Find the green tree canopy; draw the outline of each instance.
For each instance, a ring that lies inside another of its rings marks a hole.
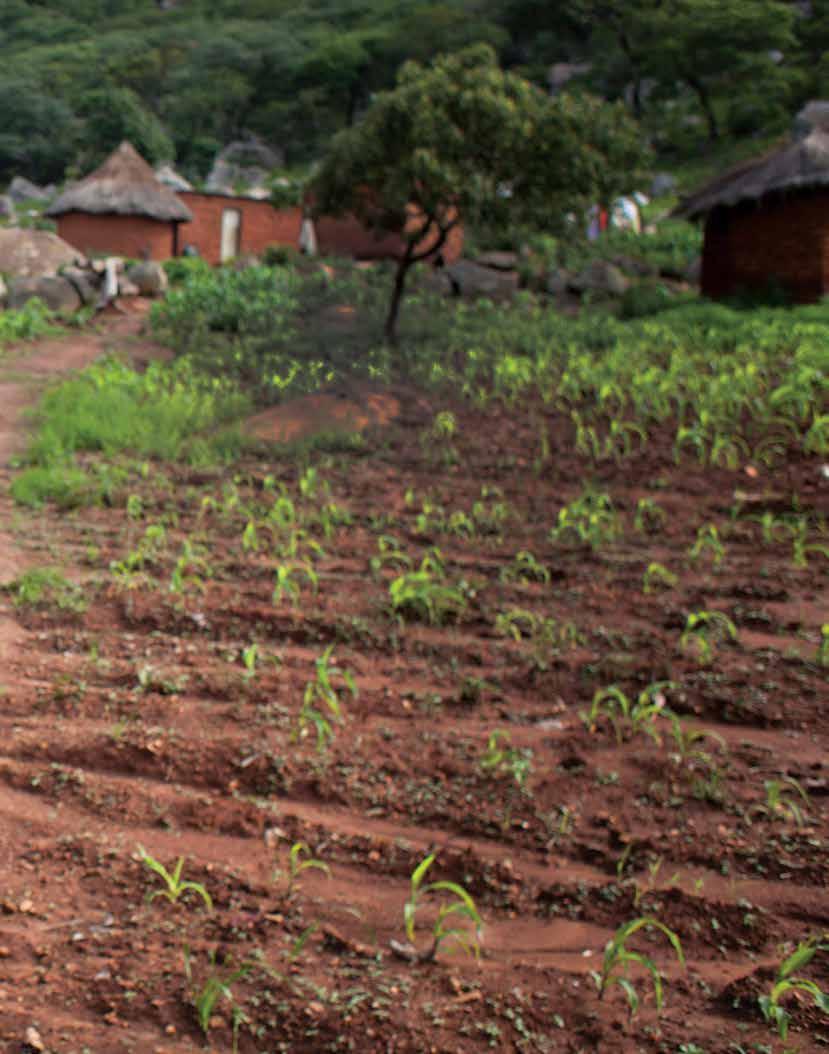
[[[608,105],[594,99],[563,97],[553,100],[522,77],[500,70],[491,47],[477,44],[453,55],[439,57],[428,67],[410,61],[401,69],[395,90],[378,94],[361,122],[335,136],[312,188],[317,213],[353,213],[373,229],[405,233],[405,250],[400,259],[386,327],[386,337],[394,341],[399,306],[409,266],[442,246],[454,226],[485,213],[492,222],[521,222],[556,228],[568,211],[598,197],[609,198],[635,185],[643,153],[636,127],[621,107]],[[430,232],[428,251],[423,238]]]

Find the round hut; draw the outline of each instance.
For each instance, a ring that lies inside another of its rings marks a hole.
[[[829,292],[829,116],[825,122],[796,126],[796,137],[768,154],[735,167],[682,201],[675,214],[705,221],[701,282],[702,294],[716,299],[747,293],[768,293],[775,289],[784,291],[794,302],[816,301]]]
[[[146,259],[163,260],[179,254],[179,224],[193,220],[191,212],[170,188],[160,181],[151,167],[128,142],[123,142],[99,168],[64,191],[46,212],[56,218],[59,236],[86,255],[111,255]]]

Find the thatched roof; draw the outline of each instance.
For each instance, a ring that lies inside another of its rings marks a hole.
[[[722,175],[682,201],[675,211],[675,215],[696,218],[719,206],[733,206],[740,202],[760,199],[770,193],[810,189],[829,185],[829,125],[811,128],[805,137],[797,139],[763,156],[741,164]]]
[[[191,221],[192,214],[171,189],[159,181],[151,167],[128,142],[123,142],[100,167],[62,193],[47,211],[48,215],[55,216],[70,212],[143,216],[162,221]]]

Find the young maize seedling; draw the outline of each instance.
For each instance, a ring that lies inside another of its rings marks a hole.
[[[718,528],[713,524],[709,523],[699,528],[694,544],[689,551],[689,557],[692,563],[696,564],[705,553],[709,554],[715,568],[719,567],[725,555],[726,550],[720,539]]]
[[[502,582],[516,582],[520,584],[528,584],[534,582],[546,584],[550,583],[550,572],[543,564],[539,563],[531,552],[527,550],[521,550],[516,555],[512,562],[501,569],[499,577]]]
[[[277,554],[283,559],[297,562],[302,556],[306,558],[305,562],[310,563],[314,560],[324,559],[326,554],[321,545],[303,528],[293,528],[288,533],[284,541],[275,547]]]
[[[650,534],[658,532],[666,523],[667,517],[665,512],[652,498],[640,498],[637,504],[634,519],[634,527],[637,532],[644,534]]]
[[[241,656],[244,668],[243,677],[246,683],[252,681],[256,676],[259,653],[258,645],[253,643],[242,649]]]
[[[664,589],[666,590],[674,588],[678,582],[678,576],[659,563],[655,562],[651,562],[648,566],[643,577],[643,593],[648,595],[654,592],[658,589]]]
[[[317,739],[316,746],[319,753],[324,752],[334,735],[332,721],[340,724],[343,720],[342,698],[347,690],[355,700],[358,696],[358,690],[351,671],[332,666],[334,646],[330,644],[321,656],[315,660],[315,678],[306,684],[301,708],[292,740],[296,741],[306,736],[311,728],[315,730]],[[342,680],[342,685],[338,687],[334,684],[335,679]]]
[[[401,949],[405,957],[422,962],[433,962],[441,946],[447,941],[453,942],[475,958],[480,956],[480,932],[482,921],[473,898],[463,886],[450,881],[440,881],[424,884],[424,878],[436,859],[436,853],[430,853],[417,865],[410,878],[410,896],[404,906],[404,924],[409,947]],[[432,926],[430,946],[420,953],[414,950],[416,916],[425,898],[438,894],[447,894],[450,899],[440,905],[437,917]],[[458,926],[461,921],[471,922],[474,929],[470,932],[469,926]]]
[[[489,734],[486,748],[479,761],[480,768],[487,773],[508,775],[519,788],[523,789],[527,779],[532,771],[532,751],[528,749],[518,749],[510,745],[511,739],[509,732],[501,730],[496,730]]]
[[[758,997],[758,1002],[765,1021],[775,1026],[781,1039],[785,1041],[787,1037],[791,1016],[780,1004],[781,997],[791,992],[801,992],[812,997],[814,1006],[829,1016],[829,995],[822,990],[817,983],[809,979],[793,976],[795,971],[809,964],[819,950],[829,950],[829,944],[822,943],[829,934],[822,938],[813,937],[798,944],[796,950],[780,964],[775,982],[768,994]]]
[[[221,998],[231,1006],[232,1048],[233,1054],[237,1054],[239,1032],[242,1025],[251,1025],[250,1019],[236,999],[232,986],[255,972],[260,972],[274,980],[285,980],[263,958],[259,952],[255,956],[236,965],[227,961],[220,964],[216,951],[210,951],[207,956],[207,972],[203,981],[196,983],[193,965],[194,956],[186,944],[183,949],[185,975],[189,991],[189,996],[203,1034],[207,1038],[215,1020],[215,1009]]]
[[[738,639],[737,629],[732,621],[724,613],[716,611],[700,611],[687,614],[685,627],[679,641],[680,647],[684,650],[690,647],[696,650],[699,664],[707,664],[712,660],[716,643],[728,640],[734,641]]]
[[[817,663],[824,668],[829,667],[829,623],[824,623],[821,628],[821,638],[817,652]]]
[[[792,821],[799,828],[804,826],[805,817],[798,800],[808,806],[810,802],[809,795],[795,778],[788,777],[781,780],[764,780],[765,799],[764,803],[756,803],[748,811],[749,817],[760,814],[772,820]]]
[[[272,598],[273,604],[279,604],[282,600],[283,596],[287,594],[294,606],[298,606],[301,590],[300,582],[303,577],[315,594],[318,588],[318,575],[310,563],[299,561],[290,561],[286,563],[278,565],[276,571],[276,580]]]
[[[486,535],[500,536],[504,526],[513,514],[508,503],[503,500],[503,493],[499,487],[486,485],[481,488],[479,500],[475,501],[472,508],[472,518],[478,531]]]
[[[440,411],[436,415],[430,427],[421,435],[421,442],[425,448],[431,448],[447,466],[457,463],[458,457],[457,452],[452,442],[457,432],[457,421],[454,414],[449,411]]]
[[[629,966],[633,964],[645,968],[651,976],[657,1011],[661,1010],[663,1002],[663,979],[655,963],[648,955],[628,949],[625,942],[640,929],[652,927],[660,931],[670,943],[681,966],[685,965],[683,950],[678,934],[651,916],[644,916],[622,925],[606,945],[601,972],[593,972],[592,976],[597,986],[600,1000],[604,997],[605,992],[616,983],[626,996],[631,1019],[638,1012],[640,1001],[638,992],[626,975]]]
[[[620,522],[609,495],[588,490],[577,499],[562,508],[559,512],[556,526],[550,530],[550,539],[554,542],[562,542],[574,541],[581,544],[588,544],[594,551],[602,545],[615,539],[621,532]]]
[[[804,516],[798,520],[793,532],[793,546],[792,561],[794,566],[798,568],[804,568],[808,567],[810,554],[821,555],[829,561],[829,545],[814,543],[808,543],[808,524]]]
[[[208,910],[212,911],[212,899],[203,884],[185,880],[181,877],[185,858],[180,856],[171,874],[159,861],[148,854],[144,848],[139,845],[138,851],[141,862],[161,879],[164,887],[147,893],[147,900],[150,904],[156,897],[163,896],[172,904],[176,904],[188,891],[201,897]]]
[[[311,857],[311,850],[307,843],[299,841],[292,845],[289,852],[288,867],[288,878],[285,895],[289,900],[299,885],[299,878],[303,872],[313,869],[319,870],[330,876],[331,872],[329,866],[321,860]],[[302,857],[309,857],[307,860]]]
[[[379,576],[385,566],[389,566],[395,569],[410,570],[412,565],[411,558],[403,551],[401,543],[392,535],[381,535],[377,542],[378,554],[370,559],[370,568],[373,575]]]
[[[169,587],[170,592],[183,594],[190,590],[204,593],[206,589],[204,579],[213,573],[207,559],[207,548],[201,543],[184,537],[181,552],[172,571]]]
[[[697,762],[708,767],[712,766],[714,762],[712,755],[699,746],[708,739],[717,744],[722,752],[727,752],[727,745],[725,739],[714,730],[697,728],[691,728],[675,714],[666,710],[663,715],[670,723],[672,740],[675,748],[675,758],[678,763],[684,765],[692,765]]]
[[[595,691],[589,712],[580,712],[581,719],[591,732],[595,732],[600,718],[607,718],[613,727],[618,745],[623,742],[624,735],[628,731],[633,735],[640,731],[646,733],[657,745],[662,743],[657,727],[657,722],[663,711],[666,702],[664,692],[675,687],[674,682],[655,682],[642,691],[634,702],[620,689],[616,685]]]
[[[393,610],[404,619],[420,620],[435,625],[442,625],[450,619],[462,616],[468,608],[468,599],[476,594],[464,579],[453,586],[444,583],[445,572],[439,550],[430,550],[423,559],[418,571],[405,572],[393,580],[388,587]]]
[[[647,433],[643,427],[633,422],[615,420],[611,421],[609,433],[605,438],[602,450],[602,459],[608,459],[612,458],[618,462],[634,454],[634,437],[638,443],[637,452],[643,451],[648,441]]]
[[[805,452],[823,455],[829,453],[829,414],[815,415],[812,423],[803,440],[803,448]]]

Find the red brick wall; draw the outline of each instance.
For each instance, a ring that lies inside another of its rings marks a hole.
[[[755,203],[746,203],[727,209],[716,209],[707,218],[703,253],[701,285],[703,294],[715,298],[722,298],[746,290],[766,291],[773,282],[782,286],[795,301],[804,302],[819,299],[829,288],[829,191],[818,190],[811,192],[770,197]]]
[[[406,243],[400,235],[390,234],[380,237],[364,226],[353,216],[338,217],[318,217],[315,223],[319,252],[323,255],[343,255],[365,260],[396,258],[402,255]],[[452,229],[442,250],[442,254],[446,263],[452,263],[461,255],[463,244],[463,228],[459,225]]]
[[[57,223],[59,236],[84,254],[104,254],[140,258],[148,252],[151,259],[164,261],[173,255],[174,224],[144,217],[109,214],[98,215],[76,212],[69,212],[58,217]]]
[[[224,195],[193,192],[180,192],[178,196],[193,214],[193,222],[180,224],[179,233],[179,253],[187,243],[195,245],[204,259],[214,265],[221,263],[221,235],[222,215],[225,209],[236,209],[241,213],[240,254],[259,254],[270,244],[281,244],[297,248],[302,220],[302,210],[298,207],[277,210],[270,202]]]

